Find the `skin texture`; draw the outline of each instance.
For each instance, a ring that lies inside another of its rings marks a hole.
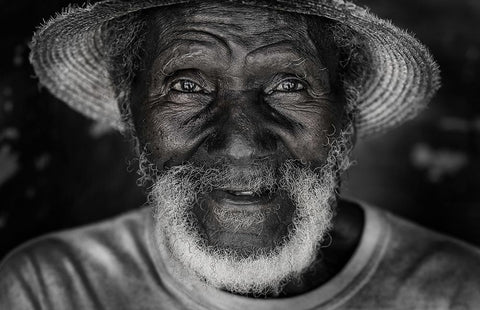
[[[251,169],[257,160],[267,160],[277,164],[287,159],[296,159],[309,164],[315,168],[323,165],[329,151],[330,139],[336,135],[342,123],[343,97],[335,92],[335,51],[316,44],[325,40],[312,40],[307,24],[302,18],[287,14],[229,5],[203,5],[199,7],[185,7],[170,14],[164,10],[153,13],[146,40],[144,68],[138,73],[134,83],[131,109],[137,136],[141,147],[147,151],[150,160],[161,170],[186,162],[209,166],[220,161],[231,165],[232,169]],[[245,192],[249,189],[226,189],[203,197],[194,211],[200,228],[211,244],[235,249],[241,255],[249,254],[256,249],[267,249],[280,242],[287,231],[294,208],[290,200],[280,193],[271,196],[267,194],[253,197],[232,195],[230,191]],[[332,238],[332,246],[323,252],[324,259],[305,275],[304,281],[287,285],[284,291],[286,296],[302,293],[326,281],[343,266],[357,244],[362,226],[361,213],[356,206],[340,202]],[[264,221],[239,230],[226,227],[212,215],[214,207],[243,212],[243,217],[262,210],[268,214]]]

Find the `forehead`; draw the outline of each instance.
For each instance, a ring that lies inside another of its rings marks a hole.
[[[301,33],[306,30],[306,25],[301,15],[287,13],[261,8],[241,5],[227,4],[200,4],[183,5],[170,8],[166,10],[162,9],[157,10],[153,15],[156,25],[168,30],[172,27],[164,28],[166,22],[173,24],[177,27],[182,26],[212,27],[220,29],[225,33],[233,36],[254,35],[262,35],[269,32],[273,33],[285,31],[292,32]]]
[[[195,46],[202,45],[202,49],[214,49],[220,53],[233,53],[238,52],[248,54],[254,52],[276,52],[283,51],[287,53],[313,57],[317,57],[317,51],[308,34],[307,23],[301,15],[248,6],[229,4],[197,4],[191,5],[183,5],[172,8],[162,9],[153,12],[149,28],[151,40],[150,44],[155,45],[157,51],[176,49],[191,49]],[[263,51],[262,47],[268,49]]]

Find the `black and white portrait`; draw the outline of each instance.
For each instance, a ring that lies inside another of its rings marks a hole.
[[[2,47],[0,68],[0,309],[419,309],[480,309],[480,111],[477,92],[480,75],[480,4],[472,0],[451,1],[335,0],[139,0],[55,1],[46,3],[23,0],[1,4]]]

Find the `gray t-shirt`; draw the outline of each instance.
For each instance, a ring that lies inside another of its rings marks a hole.
[[[32,241],[21,247],[8,256],[0,266],[0,309],[116,309],[243,309],[369,309],[436,309],[480,309],[480,250],[459,241],[425,229],[383,211],[370,207],[363,206],[366,222],[360,243],[353,256],[340,273],[319,288],[293,298],[257,299],[238,296],[212,288],[192,279],[186,280],[170,274],[160,251],[154,245],[152,230],[153,221],[148,209],[135,211],[95,225],[50,235]]]

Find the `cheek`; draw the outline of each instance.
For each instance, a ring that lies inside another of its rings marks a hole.
[[[310,109],[307,111],[296,111],[291,113],[290,118],[295,125],[290,129],[286,133],[283,137],[286,145],[295,158],[315,164],[321,164],[327,158],[331,143],[340,132],[341,127],[340,114],[335,112],[324,109]]]
[[[136,126],[138,136],[140,140],[140,146],[148,152],[150,160],[156,164],[159,169],[163,169],[166,166],[176,165],[188,160],[203,138],[208,132],[200,121],[189,123],[190,118],[189,113],[183,113],[163,108],[153,108],[142,111],[138,118],[141,120]]]
[[[298,158],[308,162],[314,162],[318,161],[322,162],[326,159],[328,154],[330,141],[334,135],[334,131],[327,119],[321,120],[312,120],[301,125],[296,131],[294,135],[297,142],[294,147]]]
[[[152,162],[156,163],[158,167],[161,167],[168,157],[168,151],[169,147],[167,147],[168,143],[166,132],[169,130],[165,128],[164,123],[158,121],[154,115],[145,113],[138,117],[139,121],[137,121],[135,126],[140,145],[139,146],[141,150],[146,152]]]

